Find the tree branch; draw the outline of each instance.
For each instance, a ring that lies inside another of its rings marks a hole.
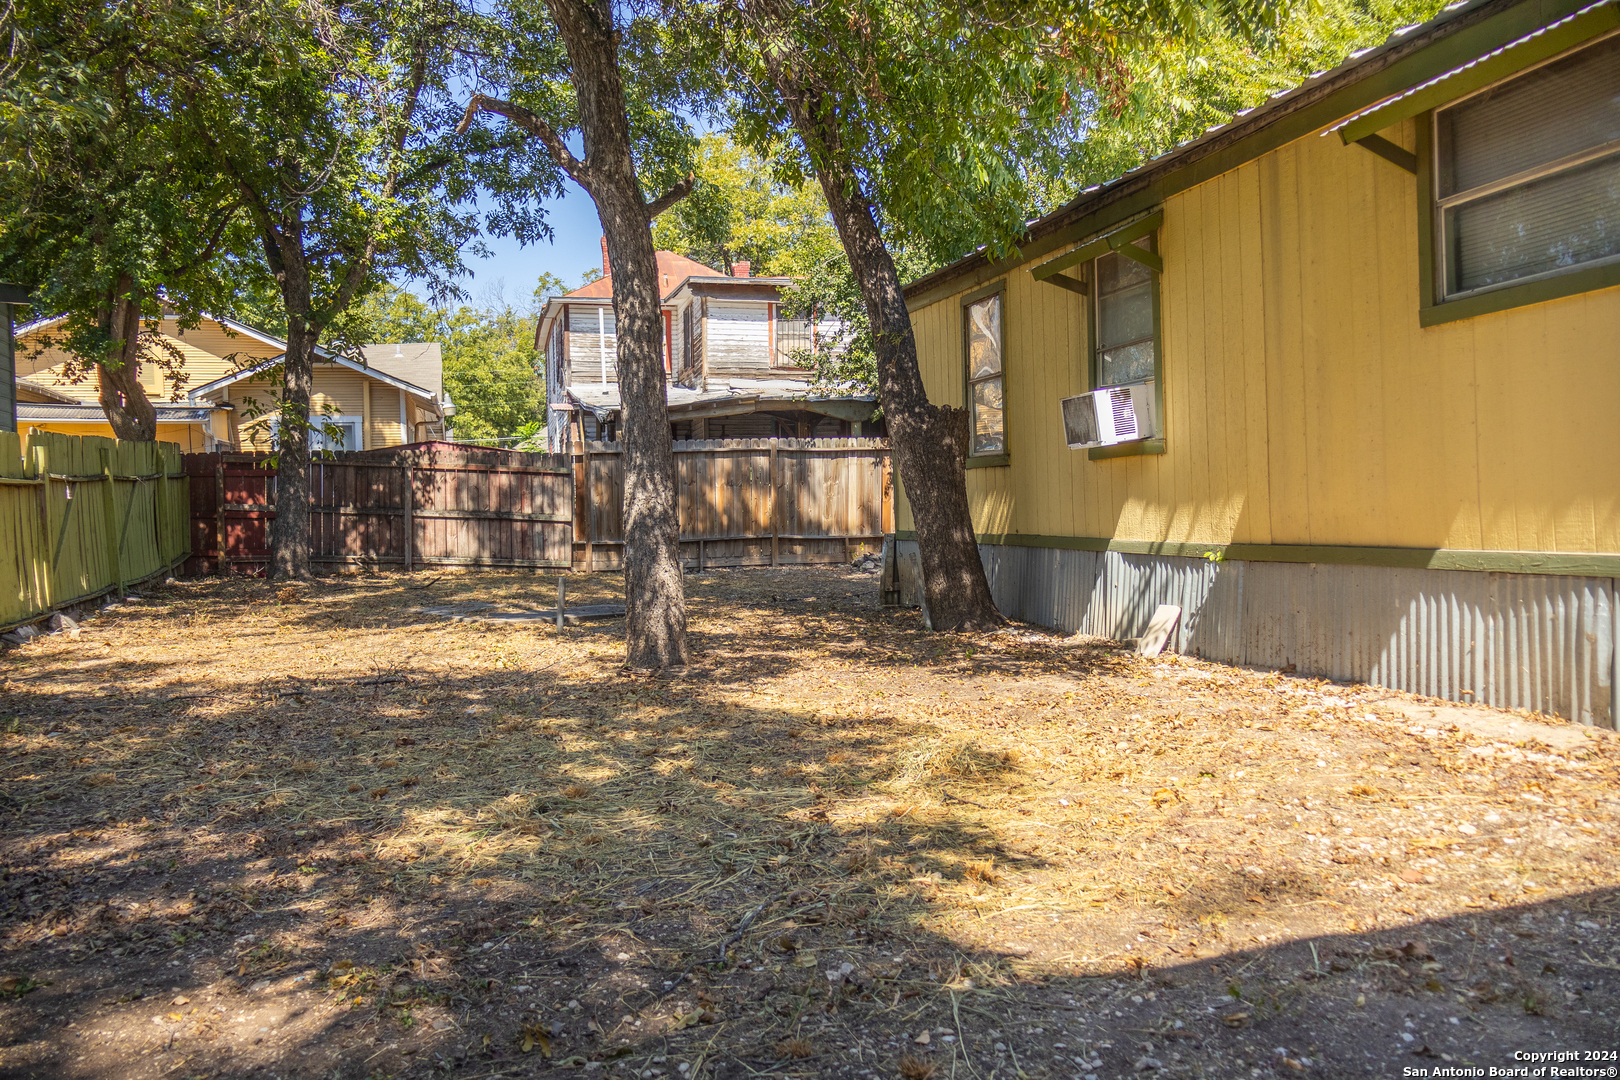
[[[675,184],[666,193],[647,205],[648,219],[652,220],[657,218],[661,213],[670,208],[689,195],[693,190],[695,183],[695,174],[689,173],[685,178]]]
[[[537,115],[518,105],[477,93],[470,101],[463,119],[457,129],[458,134],[465,133],[471,125],[475,115],[481,111],[491,112],[505,117],[519,127],[540,139],[548,149],[558,164],[573,179],[589,192],[595,177],[588,164],[577,159],[568,148],[562,136]]]

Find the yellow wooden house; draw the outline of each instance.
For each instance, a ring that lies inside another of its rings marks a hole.
[[[229,318],[204,316],[194,328],[182,328],[174,318],[164,318],[157,326],[165,348],[181,356],[184,382],[177,391],[157,364],[143,364],[139,379],[158,410],[158,440],[179,444],[185,452],[270,449],[274,442],[273,371],[286,349],[285,341]],[[443,437],[449,400],[443,391],[441,350],[438,343],[402,343],[364,346],[358,358],[318,353],[311,406],[323,426],[315,445],[332,449],[374,449]],[[93,376],[76,382],[67,377],[68,358],[51,338],[62,319],[43,319],[16,329],[16,368],[17,429],[112,437],[112,430],[98,401],[99,389]]]
[[[1566,0],[1470,0],[1039,219],[1015,258],[968,257],[906,288],[930,397],[970,408],[969,496],[993,593],[1007,615],[1069,630],[1135,638],[1162,604],[1181,609],[1171,648],[1221,661],[1277,667],[1615,725],[1620,557],[1620,5]],[[904,503],[898,519],[902,566],[916,541]]]

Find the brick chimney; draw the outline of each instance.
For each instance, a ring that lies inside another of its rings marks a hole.
[[[606,243],[605,235],[601,239],[602,264],[601,262],[603,277],[608,276],[611,272],[608,251],[608,247]]]
[[[751,265],[750,261],[738,261],[733,264],[733,276],[739,278],[746,278],[750,277]]]

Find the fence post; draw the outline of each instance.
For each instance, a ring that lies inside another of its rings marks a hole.
[[[228,572],[228,558],[226,548],[225,472],[223,456],[215,467],[216,523],[216,535],[217,569],[219,576],[224,577]]]
[[[166,455],[160,446],[157,451],[158,476],[154,491],[154,515],[156,546],[159,563],[167,570],[169,562],[165,549],[164,540],[165,515],[167,504],[168,464]]]
[[[892,445],[883,453],[883,467],[882,486],[880,494],[880,507],[879,530],[886,535],[895,532],[894,517],[893,467],[893,450]]]
[[[53,607],[56,590],[56,570],[59,558],[49,467],[48,448],[43,445],[33,446],[35,461],[35,475],[39,479],[40,509],[43,525],[41,541],[45,567],[42,577],[42,599],[46,608]]]
[[[408,464],[404,467],[405,477],[404,524],[404,569],[407,574],[413,571],[413,538],[414,530],[413,521],[414,499],[414,468]]]
[[[769,469],[771,548],[771,565],[774,569],[779,566],[779,546],[778,493],[779,484],[778,471],[778,440],[772,440],[769,449]]]
[[[116,491],[113,476],[111,451],[104,448],[101,452],[104,514],[104,524],[111,577],[117,586],[119,600],[123,598],[124,586],[120,556],[120,533],[116,526]]]
[[[580,514],[583,530],[585,573],[594,572],[593,540],[593,481],[589,448],[584,438],[584,428],[582,418],[579,425],[582,467],[579,471],[582,478],[576,498],[576,512]]]

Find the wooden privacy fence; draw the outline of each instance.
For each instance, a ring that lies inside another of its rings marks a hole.
[[[890,453],[886,439],[858,438],[783,440],[699,440],[675,442],[676,483],[683,561],[699,569],[714,566],[765,566],[847,562],[861,550],[880,550],[884,534],[893,532],[893,486]],[[575,567],[590,570],[617,569],[622,563],[623,545],[621,447],[616,443],[587,442],[575,456]]]
[[[187,555],[187,485],[178,445],[128,442],[93,436],[0,432],[0,607],[0,628],[8,628],[172,570]]]
[[[570,567],[572,532],[572,477],[567,456],[517,453],[429,444],[339,455],[314,462],[311,468],[311,559],[316,565],[398,566],[462,565],[504,567]],[[185,470],[192,480],[191,520],[193,553],[187,573],[264,573],[269,561],[269,526],[275,515],[277,475],[266,454],[214,453],[185,455]]]
[[[611,570],[623,565],[621,448],[615,443],[589,443],[574,455],[545,455],[434,443],[338,455],[312,465],[311,504],[312,559],[316,564],[398,566],[460,565]],[[765,566],[847,561],[859,550],[876,550],[893,526],[893,485],[888,446],[878,439],[696,441],[675,443],[683,557],[689,566]],[[183,465],[191,480],[191,573],[262,573],[269,563],[268,527],[275,514],[276,474],[264,454],[186,454]]]

